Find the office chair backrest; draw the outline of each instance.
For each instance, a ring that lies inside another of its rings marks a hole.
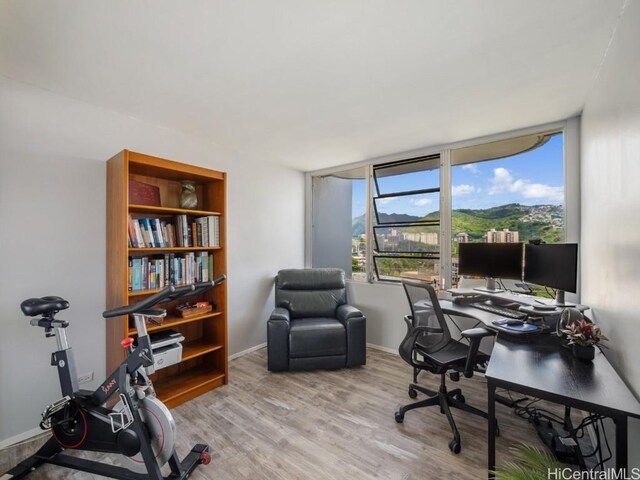
[[[402,283],[406,293],[410,306],[412,314],[412,326],[424,326],[438,328],[438,333],[424,333],[420,335],[417,341],[421,348],[428,353],[438,351],[451,341],[451,337],[450,332],[436,294],[435,290],[431,284],[418,280],[402,279]]]

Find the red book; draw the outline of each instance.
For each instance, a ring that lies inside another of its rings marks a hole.
[[[134,204],[161,207],[160,196],[160,191],[159,187],[143,183],[129,179],[129,203]]]

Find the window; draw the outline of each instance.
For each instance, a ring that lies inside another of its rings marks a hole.
[[[397,280],[401,277],[413,277],[436,283],[440,275],[439,269],[440,235],[440,155],[425,157],[377,165],[373,167],[374,190],[373,195],[374,220],[373,231],[373,257],[375,277],[379,280]]]
[[[541,134],[531,135],[459,149],[451,150],[451,253],[452,285],[457,286],[460,279],[457,273],[457,257],[458,245],[463,242],[488,242],[492,243],[521,242],[538,239],[548,243],[564,242],[564,180],[563,135],[560,131]]]
[[[576,200],[571,177],[575,172],[576,156],[565,166],[565,134],[560,125],[551,130],[458,148],[442,149],[439,153],[378,164],[368,164],[319,175],[311,175],[312,192],[311,265],[315,267],[336,267],[344,269],[349,279],[365,281],[398,281],[402,277],[418,278],[446,286],[458,286],[457,259],[458,245],[462,242],[527,242],[536,238],[549,243],[565,242],[568,230],[570,241],[577,241],[574,223],[567,230],[566,217],[565,167],[569,169],[567,174],[570,204],[574,209]],[[514,288],[515,281],[506,281],[506,288]],[[572,135],[567,141],[570,149],[575,142]]]

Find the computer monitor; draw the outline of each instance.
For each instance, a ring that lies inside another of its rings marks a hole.
[[[556,289],[556,297],[553,304],[560,306],[570,306],[565,301],[565,291],[577,293],[577,279],[578,245],[574,243],[566,243],[562,244],[541,244],[537,245],[529,244],[525,245],[524,282],[550,287]]]
[[[522,243],[459,243],[459,259],[458,274],[463,275],[478,276],[487,278],[486,288],[476,288],[480,290],[494,293],[502,291],[496,287],[495,278],[522,280]]]

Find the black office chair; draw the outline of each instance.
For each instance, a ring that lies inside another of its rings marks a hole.
[[[449,447],[456,455],[461,449],[460,436],[450,409],[454,407],[488,419],[487,413],[465,403],[465,399],[460,389],[447,390],[445,380],[447,372],[452,381],[458,381],[461,373],[468,378],[472,377],[476,366],[488,361],[489,356],[479,351],[479,346],[482,338],[495,334],[483,328],[474,328],[461,332],[462,337],[468,340],[469,344],[456,340],[452,338],[434,288],[428,283],[415,280],[402,279],[402,283],[408,298],[412,314],[404,317],[407,327],[407,334],[399,348],[401,358],[418,371],[425,370],[441,376],[441,383],[438,393],[414,383],[410,384],[408,393],[410,398],[416,398],[418,391],[431,397],[424,400],[401,407],[395,414],[395,422],[402,423],[406,412],[418,408],[438,405],[448,419],[453,435]]]

